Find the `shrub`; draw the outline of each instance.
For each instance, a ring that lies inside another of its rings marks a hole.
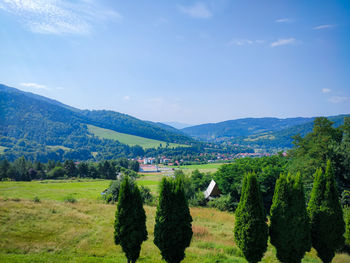
[[[208,206],[210,207],[219,209],[221,211],[225,211],[234,212],[237,206],[237,202],[235,202],[231,196],[231,194],[226,194],[228,195],[223,195],[208,202]]]
[[[67,196],[64,198],[64,200],[65,202],[74,203],[78,202],[76,201],[78,200],[71,195]]]
[[[40,202],[40,198],[37,196],[36,195],[33,199],[33,200],[35,203],[39,203]]]
[[[141,197],[142,201],[143,204],[152,205],[154,204],[154,197],[152,196],[150,188],[144,186],[140,186],[139,190],[140,190]]]
[[[203,192],[202,191],[198,191],[198,193],[197,191],[193,197],[189,199],[189,205],[192,206],[196,207],[199,206],[206,206],[207,202],[207,200],[206,200]]]

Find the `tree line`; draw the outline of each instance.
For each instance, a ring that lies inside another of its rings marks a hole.
[[[56,179],[75,178],[95,178],[115,180],[117,175],[120,173],[126,174],[132,177],[138,177],[139,165],[137,161],[130,160],[123,158],[108,161],[108,160],[97,162],[75,162],[72,160],[67,160],[63,162],[58,162],[51,160],[45,164],[38,161],[32,162],[21,157],[11,163],[5,159],[0,160],[0,181],[3,180],[28,181],[33,180]]]

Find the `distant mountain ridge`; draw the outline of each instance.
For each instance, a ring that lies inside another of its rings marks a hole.
[[[273,148],[291,148],[293,139],[291,137],[299,133],[302,137],[312,130],[313,122],[316,117],[302,117],[281,119],[277,118],[266,117],[264,118],[245,118],[241,119],[224,121],[225,122],[203,124],[182,129],[184,133],[197,139],[208,141],[220,142],[225,141],[254,147]],[[343,118],[350,115],[343,114],[345,115],[329,116],[327,118],[334,122],[334,126],[337,127],[343,124]]]

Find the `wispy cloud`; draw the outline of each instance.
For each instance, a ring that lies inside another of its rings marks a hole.
[[[324,25],[320,25],[313,28],[315,30],[319,30],[332,28],[336,26],[337,25],[331,24],[326,24]]]
[[[276,41],[271,43],[270,46],[272,47],[276,47],[286,45],[290,45],[295,44],[297,43],[296,39],[292,38],[287,38],[289,39],[279,39]]]
[[[212,17],[213,15],[211,11],[205,3],[201,2],[198,2],[191,6],[180,6],[178,7],[180,11],[181,12],[194,18],[198,18],[207,19]]]
[[[22,21],[29,30],[35,33],[48,34],[74,34],[85,35],[91,33],[92,29],[94,23],[104,21],[107,19],[120,19],[122,16],[117,12],[105,9],[100,6],[93,0],[79,0],[74,2],[65,0],[33,0],[29,1],[23,0],[0,0],[0,9],[19,17],[19,21]]]
[[[19,86],[30,88],[38,89],[47,90],[51,90],[45,85],[34,83],[30,83],[24,82],[19,84],[21,85]]]
[[[331,103],[335,103],[336,104],[346,102],[350,102],[350,97],[342,96],[331,96],[333,97],[329,98],[329,100]]]
[[[241,39],[234,39],[227,43],[230,46],[234,45],[239,46],[244,46],[256,44],[262,44],[265,42],[262,40],[257,40]]]
[[[323,88],[322,91],[322,93],[327,93],[331,92],[331,89],[325,88]]]
[[[128,96],[124,96],[123,99],[123,100],[128,101],[132,98],[131,97],[127,95]]]
[[[276,23],[289,23],[293,22],[293,20],[289,18],[283,18],[275,20]]]

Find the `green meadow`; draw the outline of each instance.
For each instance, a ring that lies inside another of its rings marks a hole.
[[[161,147],[159,146],[165,147],[167,143],[163,141],[156,140],[142,137],[128,134],[121,133],[108,129],[106,129],[91,125],[87,125],[88,127],[89,132],[90,132],[96,136],[101,138],[108,139],[116,140],[122,143],[127,145],[132,146],[138,145],[145,149],[150,148],[156,148]],[[187,145],[183,145],[174,143],[169,143],[168,147],[172,148],[181,147],[188,147]]]
[[[89,263],[106,262],[127,262],[120,246],[116,246],[113,242],[113,225],[116,208],[116,204],[104,204],[100,194],[109,184],[109,180],[61,180],[59,181],[8,182],[0,182],[0,262],[31,262],[85,262]],[[186,251],[186,257],[183,263],[211,263],[246,262],[235,244],[233,237],[233,230],[235,219],[234,214],[220,211],[209,208],[191,208],[191,214],[193,218],[193,236],[191,245]],[[153,232],[156,207],[145,206],[147,217],[148,240],[143,243],[141,253],[138,262],[157,263],[163,262],[158,249],[153,243]],[[152,192],[156,192],[161,175],[149,174],[138,179],[138,184],[152,187]],[[270,244],[262,262],[278,262],[275,256],[275,250]],[[321,263],[313,250],[304,257],[303,263]],[[350,255],[339,254],[334,258],[333,263],[341,263],[350,262]],[[66,196],[73,196],[77,199],[77,203],[68,203],[63,201]],[[34,197],[38,197],[40,201],[34,201]]]

